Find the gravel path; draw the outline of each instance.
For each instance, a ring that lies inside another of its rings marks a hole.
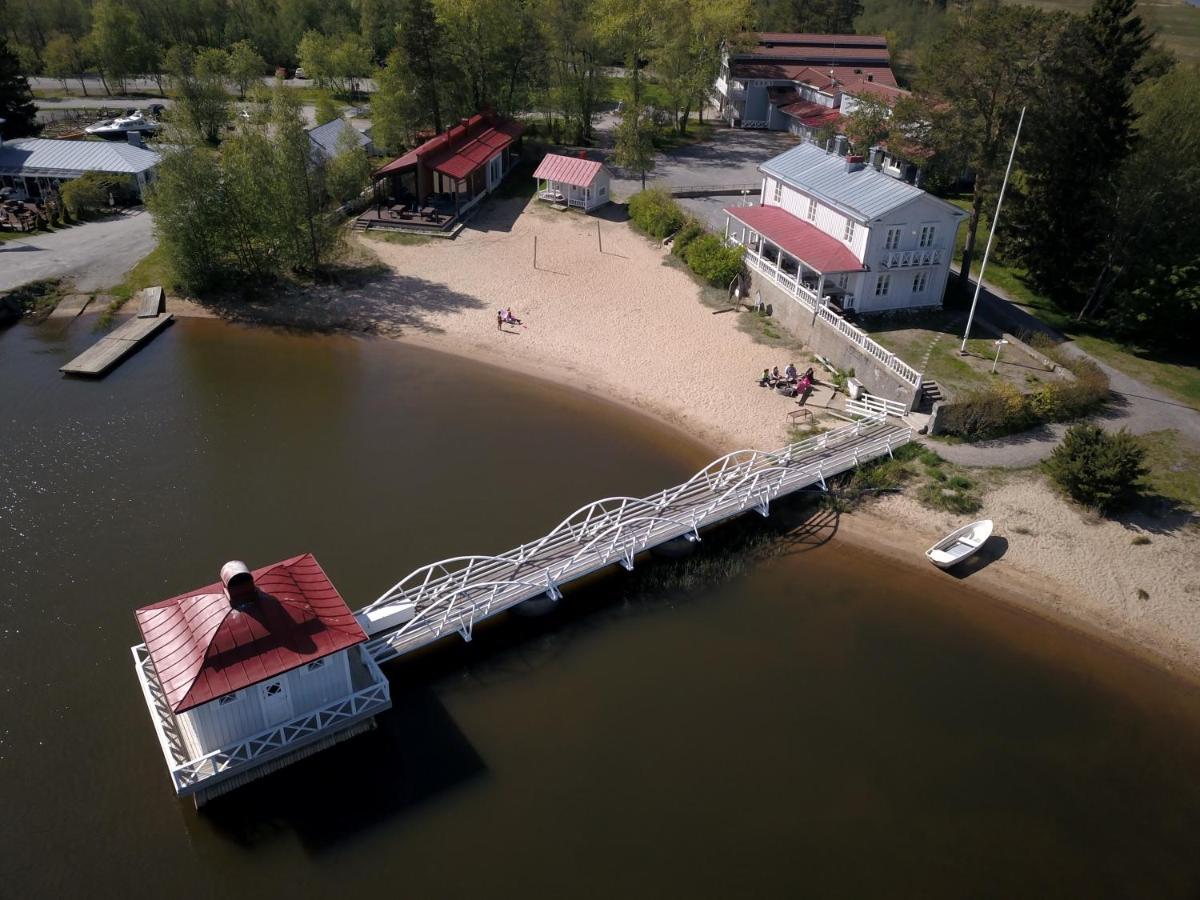
[[[100,290],[120,283],[128,271],[156,247],[152,217],[142,209],[104,220],[87,223],[63,230],[0,243],[0,290],[7,290],[33,280],[60,277],[73,279],[76,290],[83,292]]]
[[[1174,428],[1186,440],[1200,445],[1200,411],[1193,408],[1087,354],[1082,348],[1036,318],[996,287],[986,284],[980,298],[980,314],[990,321],[1027,331],[1041,331],[1063,342],[1058,348],[1068,355],[1092,360],[1109,377],[1113,398],[1108,408],[1092,419],[1105,430],[1114,431],[1124,428],[1137,435]],[[948,460],[960,465],[1020,468],[1031,466],[1047,458],[1069,426],[1057,423],[1005,438],[969,444],[948,444],[925,437],[923,441]]]

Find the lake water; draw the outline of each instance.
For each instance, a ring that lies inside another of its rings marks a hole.
[[[387,668],[396,705],[376,730],[196,810],[175,798],[132,670],[133,608],[211,581],[229,557],[257,565],[312,550],[353,607],[368,602],[415,567],[445,556],[500,551],[543,533],[583,503],[611,494],[643,494],[686,479],[709,454],[614,405],[438,354],[378,341],[294,335],[182,320],[100,383],[61,379],[56,368],[93,338],[86,318],[69,327],[20,325],[0,334],[0,897],[395,897],[1106,896],[1196,897],[1200,889],[1200,704],[1195,690],[1100,645],[989,600],[931,570],[901,567],[833,540],[837,519],[791,502],[708,536],[689,562],[650,560],[569,591],[557,614],[538,620],[498,617],[465,645],[455,637]]]

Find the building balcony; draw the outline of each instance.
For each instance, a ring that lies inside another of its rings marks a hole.
[[[943,249],[939,247],[930,247],[911,250],[885,250],[880,259],[880,268],[887,270],[934,266],[941,265],[943,258]]]
[[[180,729],[160,684],[144,643],[132,648],[136,672],[176,792],[180,797],[206,792],[224,782],[237,778],[267,763],[328,738],[367,720],[391,707],[389,682],[370,655],[359,647],[350,651],[351,693],[258,733],[201,755],[194,754]]]

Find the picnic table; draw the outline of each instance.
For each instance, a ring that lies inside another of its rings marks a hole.
[[[420,212],[423,218],[432,219],[436,218],[436,209],[431,206],[426,206],[421,209]]]

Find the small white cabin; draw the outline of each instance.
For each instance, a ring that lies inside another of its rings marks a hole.
[[[537,168],[533,176],[537,182],[537,192],[540,199],[560,205],[580,208],[587,212],[604,205],[610,201],[610,173],[602,162],[556,154],[547,154]]]
[[[178,795],[193,795],[198,805],[281,766],[368,728],[375,714],[391,707],[388,683],[364,646],[367,635],[312,555],[307,553],[251,572],[242,562],[226,563],[218,583],[137,610],[136,619],[146,643],[133,648],[136,670]]]

